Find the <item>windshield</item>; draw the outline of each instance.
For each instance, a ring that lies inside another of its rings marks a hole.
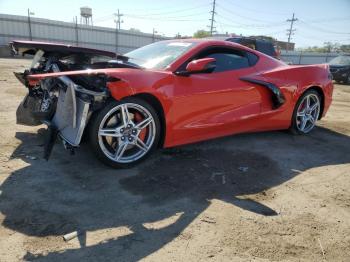
[[[160,41],[162,42],[157,42],[140,48],[125,54],[129,58],[128,61],[129,62],[148,69],[164,69],[173,62],[184,53],[188,50],[193,47],[195,43],[190,42]]]
[[[339,56],[335,58],[331,60],[330,60],[329,64],[334,65],[350,65],[350,56]]]

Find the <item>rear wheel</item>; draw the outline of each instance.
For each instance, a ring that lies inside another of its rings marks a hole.
[[[122,168],[129,167],[145,159],[158,144],[160,135],[160,125],[157,113],[148,103],[141,99],[135,98],[128,98],[122,101],[112,101],[102,110],[96,115],[92,121],[90,129],[90,142],[95,153],[101,161],[113,167]]]
[[[317,121],[319,117],[321,109],[321,100],[319,94],[314,90],[310,90],[305,93],[298,101],[295,107],[292,119],[292,125],[290,129],[294,134],[306,134],[310,132],[314,128]]]

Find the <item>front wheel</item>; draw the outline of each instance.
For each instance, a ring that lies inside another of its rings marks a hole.
[[[102,162],[113,167],[120,168],[124,168],[129,167],[146,158],[157,145],[160,137],[160,124],[157,113],[148,103],[141,99],[137,98],[128,98],[122,101],[112,101],[94,117],[90,127],[90,141],[93,151]]]
[[[290,129],[292,133],[297,134],[306,134],[310,132],[314,128],[317,121],[319,117],[321,109],[321,100],[319,94],[314,90],[310,90],[305,93],[297,102],[293,113],[292,120],[292,124]]]

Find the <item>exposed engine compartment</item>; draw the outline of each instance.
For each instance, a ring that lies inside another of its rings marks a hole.
[[[116,68],[138,68],[138,67],[123,60],[123,56],[117,56],[117,60],[110,60],[112,55],[108,52],[75,47],[73,50],[68,46],[64,46],[51,50],[52,45],[37,44],[26,46],[26,43],[20,42],[14,42],[11,47],[22,55],[29,54],[34,55],[31,67],[23,72],[16,72],[15,75],[28,89],[28,93],[19,106],[16,113],[18,124],[33,126],[44,124],[48,126],[49,135],[45,148],[45,158],[49,158],[54,142],[58,134],[62,139],[65,146],[71,148],[79,145],[82,137],[83,132],[89,119],[93,112],[101,108],[105,103],[109,96],[109,91],[107,87],[107,81],[118,81],[115,79],[111,80],[104,74],[82,74],[66,76],[50,77],[44,78],[32,85],[28,79],[29,75],[52,73],[93,69]]]
[[[72,71],[76,70],[89,69],[91,59],[83,59],[78,55],[70,56],[68,60],[65,56],[61,60],[57,54],[48,54],[44,56],[44,52],[39,50],[34,57],[31,68],[22,73],[15,73],[16,77],[20,79],[28,88],[28,93],[22,103],[23,109],[26,113],[24,118],[20,106],[17,119],[19,124],[30,125],[38,125],[45,121],[50,121],[54,114],[60,91],[66,92],[68,87],[71,86],[78,90],[77,96],[96,106],[96,103],[101,102],[100,98],[107,95],[108,91],[106,87],[106,77],[103,75],[91,75],[63,76],[56,78],[48,78],[41,80],[36,86],[29,86],[27,79],[28,75],[57,72]],[[26,116],[31,113],[30,117]]]

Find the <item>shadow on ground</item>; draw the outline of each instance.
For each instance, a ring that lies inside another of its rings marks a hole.
[[[305,170],[316,167],[350,163],[350,137],[319,127],[311,136],[295,137],[283,132],[275,132],[234,136],[179,148],[160,151],[138,167],[130,170],[114,170],[100,164],[91,153],[88,146],[83,145],[76,156],[70,156],[57,145],[49,162],[27,156],[40,156],[42,149],[41,137],[33,134],[17,133],[16,137],[24,142],[13,153],[12,158],[21,158],[30,164],[26,167],[13,172],[1,186],[0,211],[5,217],[3,226],[30,236],[40,237],[62,235],[78,229],[82,233],[79,238],[82,247],[44,254],[26,254],[24,260],[71,261],[81,260],[88,261],[104,260],[136,261],[145,257],[158,250],[178,236],[187,226],[209,206],[211,199],[219,199],[249,211],[265,216],[273,216],[278,214],[272,208],[248,198],[240,198],[244,195],[262,194],[268,199],[265,191],[286,182]],[[92,246],[85,246],[85,232],[120,227],[128,227],[131,233],[127,235],[110,239]],[[181,213],[175,222],[160,229],[148,229],[144,224],[162,220]]]

